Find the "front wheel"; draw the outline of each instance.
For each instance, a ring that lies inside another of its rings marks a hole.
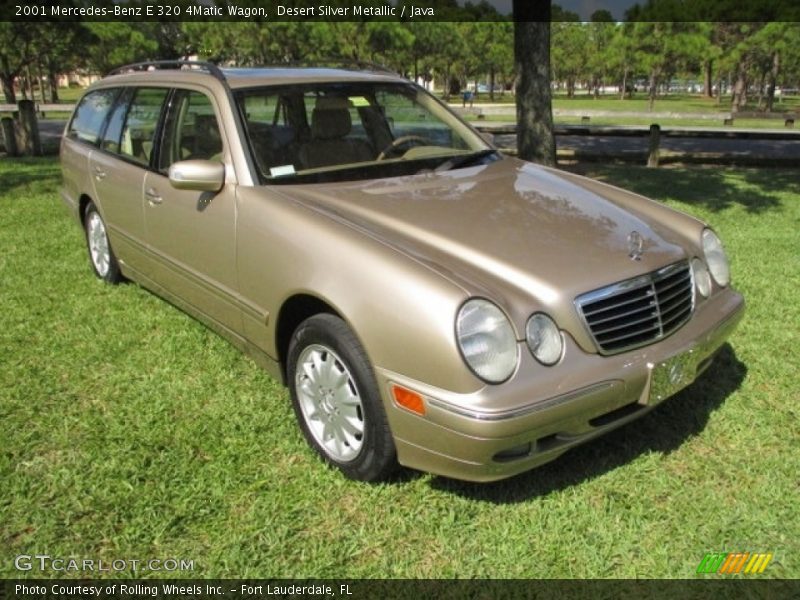
[[[117,260],[112,250],[108,237],[105,224],[97,208],[93,202],[89,202],[84,215],[84,228],[90,262],[97,277],[111,284],[119,283],[122,279],[120,268]]]
[[[334,315],[320,314],[309,318],[301,324],[295,332],[290,343],[287,368],[291,398],[299,424],[308,442],[326,462],[338,468],[349,478],[364,481],[377,481],[387,479],[397,468],[396,451],[372,370],[363,347],[345,322]]]

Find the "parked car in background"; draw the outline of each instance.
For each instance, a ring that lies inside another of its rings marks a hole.
[[[597,181],[503,156],[437,99],[405,79],[384,71],[346,68],[220,68],[208,63],[171,62],[131,65],[94,84],[80,100],[62,141],[63,199],[84,229],[93,273],[110,284],[129,278],[173,302],[230,340],[288,386],[295,415],[306,440],[324,460],[351,478],[372,481],[387,478],[401,465],[475,482],[501,479],[552,460],[569,449],[643,415],[694,380],[706,369],[743,314],[743,298],[731,287],[728,263],[720,240],[707,224],[650,200]],[[252,451],[270,453],[270,441]]]

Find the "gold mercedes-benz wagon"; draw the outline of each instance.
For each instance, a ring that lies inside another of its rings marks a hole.
[[[296,418],[310,446],[351,479],[384,480],[400,465],[466,480],[486,481],[504,478],[554,459],[566,450],[638,417],[695,380],[710,363],[743,314],[744,299],[731,288],[728,262],[719,238],[707,224],[648,199],[590,179],[506,157],[429,93],[399,76],[370,68],[220,68],[209,63],[159,62],[126,66],[92,86],[82,97],[66,129],[61,148],[63,198],[84,229],[94,274],[111,284],[130,278],[179,306],[243,349],[288,386]]]

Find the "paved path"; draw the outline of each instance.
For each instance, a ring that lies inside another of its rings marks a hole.
[[[662,137],[660,141],[660,150],[668,152],[694,154],[723,154],[732,158],[765,159],[778,158],[784,160],[800,160],[800,139],[794,141],[750,139],[746,140],[730,139]],[[648,137],[628,137],[556,135],[556,143],[558,150],[568,150],[581,153],[612,156],[630,154],[645,154],[648,150]],[[502,148],[516,148],[516,135],[496,135],[495,144]]]

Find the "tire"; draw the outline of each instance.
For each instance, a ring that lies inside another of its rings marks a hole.
[[[96,276],[107,283],[116,284],[123,280],[118,261],[111,247],[108,237],[105,224],[93,201],[88,203],[84,216],[84,229],[90,263]]]
[[[290,342],[287,363],[287,375],[293,407],[301,429],[309,445],[330,465],[334,466],[351,479],[372,482],[386,480],[398,469],[396,451],[381,399],[369,361],[363,348],[352,331],[342,319],[330,314],[320,314],[309,318],[299,325]]]

